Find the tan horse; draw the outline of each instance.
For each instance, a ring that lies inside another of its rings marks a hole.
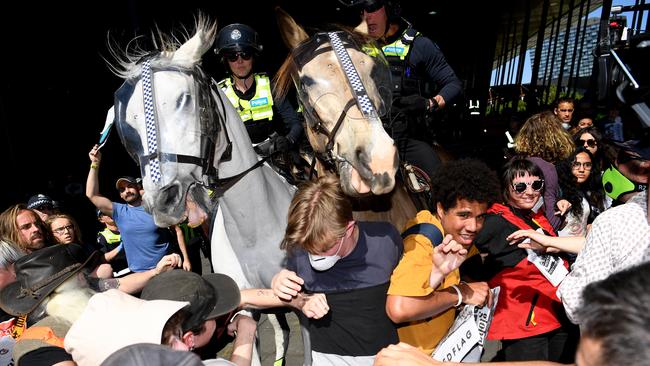
[[[406,220],[415,216],[416,210],[407,192],[395,178],[399,164],[398,154],[394,142],[384,129],[380,117],[390,105],[389,71],[380,51],[371,56],[361,48],[372,43],[360,33],[339,29],[333,32],[319,33],[311,37],[285,12],[278,7],[276,11],[282,37],[291,52],[275,77],[275,93],[278,98],[284,97],[292,83],[296,85],[305,118],[307,137],[317,157],[316,168],[319,174],[339,174],[342,189],[355,202],[356,218],[366,220],[391,222],[399,229],[403,228]]]

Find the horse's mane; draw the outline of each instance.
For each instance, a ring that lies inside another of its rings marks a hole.
[[[184,25],[169,34],[163,33],[156,24],[155,30],[152,30],[150,38],[154,48],[159,55],[156,59],[155,64],[161,66],[172,63],[171,55],[183,44],[189,40],[195,33],[200,32],[206,34],[206,38],[211,46],[216,36],[217,23],[202,13],[198,13],[195,17],[193,32],[190,32]],[[111,60],[104,58],[110,70],[117,76],[124,79],[128,79],[140,75],[141,71],[140,63],[143,58],[152,54],[152,51],[145,49],[142,43],[144,37],[140,35],[135,37],[129,41],[125,47],[119,46],[117,42],[111,39],[109,34],[107,45]]]
[[[299,60],[306,56],[306,53],[313,51],[312,49],[301,47],[312,40],[313,36],[304,41],[297,47],[289,52],[289,54],[275,75],[273,82],[274,88],[273,93],[276,100],[284,99],[289,91],[293,83],[293,77],[297,75],[298,70],[297,69],[296,60]],[[359,45],[374,44],[375,41],[367,35],[362,33],[357,32],[348,27],[340,25],[331,25],[332,29],[324,30],[317,30],[314,34],[325,31],[343,31],[349,34],[354,42]]]

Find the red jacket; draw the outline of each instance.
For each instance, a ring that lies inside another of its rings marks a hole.
[[[505,267],[488,282],[491,288],[501,286],[498,302],[488,335],[488,339],[508,340],[525,338],[553,331],[561,326],[557,315],[563,311],[562,302],[556,297],[556,289],[533,264],[524,258],[513,267]],[[525,220],[518,216],[507,206],[500,204],[494,204],[487,212],[497,215],[521,229],[537,229],[537,227],[531,227]],[[555,236],[554,231],[542,212],[533,215],[532,219],[536,223],[550,235]],[[563,264],[568,268],[566,260]]]

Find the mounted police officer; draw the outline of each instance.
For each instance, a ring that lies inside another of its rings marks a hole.
[[[288,152],[299,140],[303,134],[302,120],[291,104],[283,100],[273,100],[271,91],[272,89],[269,77],[263,73],[257,73],[253,71],[253,67],[263,48],[259,41],[259,37],[256,31],[247,25],[236,23],[224,27],[219,33],[216,41],[215,52],[221,59],[230,75],[222,80],[218,84],[238,112],[254,145],[257,145],[256,151],[262,155],[270,155],[276,152]],[[278,120],[283,122],[285,126],[279,125]]]
[[[432,136],[427,120],[432,117],[432,113],[455,101],[462,94],[462,84],[446,61],[442,52],[435,43],[413,28],[411,24],[400,16],[400,5],[392,0],[351,0],[347,4],[361,6],[361,17],[367,23],[369,36],[377,41],[390,65],[393,81],[393,102],[387,130],[396,141],[401,160],[421,168],[430,178],[441,163],[431,144]]]

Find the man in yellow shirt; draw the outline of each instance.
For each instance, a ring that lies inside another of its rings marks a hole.
[[[449,163],[439,169],[432,181],[432,201],[435,212],[421,211],[406,224],[407,229],[401,234],[404,239],[404,255],[393,272],[386,305],[387,314],[398,326],[399,340],[418,348],[427,354],[431,354],[453,322],[456,315],[455,308],[463,304],[482,305],[491,302],[488,285],[484,282],[465,283],[460,281],[459,265],[468,257],[478,252],[471,243],[482,227],[488,206],[498,199],[499,183],[495,173],[483,163],[476,160],[465,159]]]

